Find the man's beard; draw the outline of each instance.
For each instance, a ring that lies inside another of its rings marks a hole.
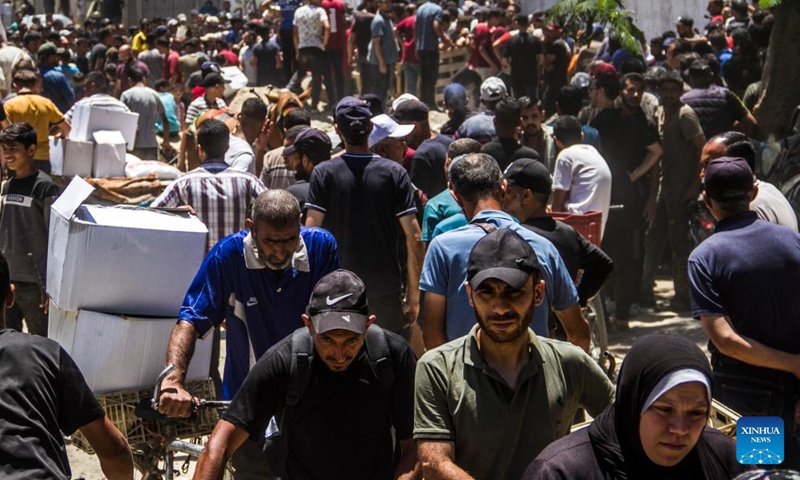
[[[271,270],[278,271],[283,271],[291,265],[293,257],[292,255],[289,255],[285,261],[280,264],[276,264],[269,261],[266,255],[256,243],[255,247],[258,258]]]
[[[532,301],[530,308],[526,312],[521,322],[515,312],[508,312],[503,315],[490,315],[485,319],[481,318],[476,309],[476,315],[478,323],[483,333],[487,335],[490,339],[496,343],[509,343],[515,341],[521,336],[526,334],[533,317],[535,306]],[[489,323],[496,321],[510,320],[519,322],[516,329],[502,332],[493,331],[488,328],[487,319]]]

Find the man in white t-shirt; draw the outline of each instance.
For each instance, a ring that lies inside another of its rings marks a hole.
[[[238,118],[239,126],[230,136],[229,147],[223,160],[231,169],[248,172],[255,175],[256,171],[261,171],[261,163],[267,150],[266,146],[271,126],[267,124],[268,107],[260,98],[254,97],[246,100],[243,104]]]
[[[247,78],[248,80],[248,86],[257,86],[257,61],[254,55],[254,48],[257,39],[256,34],[252,31],[246,31],[243,35],[244,46],[241,49],[239,55],[239,66]]]
[[[602,231],[604,231],[610,207],[612,178],[611,172],[604,158],[593,146],[582,143],[583,134],[580,122],[574,116],[561,116],[556,121],[553,128],[556,146],[559,150],[554,171],[552,210],[556,212],[568,212],[583,213],[597,209],[602,212]]]
[[[287,87],[296,93],[301,93],[300,84],[305,76],[305,72],[310,70],[312,74],[311,110],[317,109],[321,93],[322,75],[326,61],[324,56],[325,49],[330,33],[330,25],[327,14],[321,6],[322,0],[309,0],[306,4],[298,8],[294,13],[293,28],[293,39],[299,68],[294,73]]]

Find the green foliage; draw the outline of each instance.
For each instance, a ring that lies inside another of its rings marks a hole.
[[[548,20],[559,19],[563,21],[565,32],[577,40],[578,45],[584,45],[589,43],[594,24],[602,24],[618,34],[623,47],[631,52],[642,53],[642,43],[646,40],[643,32],[633,21],[634,14],[626,8],[622,0],[561,0],[548,10]],[[782,0],[760,0],[764,2],[778,2]]]
[[[762,9],[767,9],[775,7],[782,3],[785,0],[759,0],[759,7]]]

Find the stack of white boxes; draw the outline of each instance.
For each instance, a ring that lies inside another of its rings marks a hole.
[[[125,177],[126,150],[132,150],[135,144],[139,114],[91,107],[86,105],[76,105],[73,114],[69,139],[61,140],[51,137],[50,146],[52,171],[54,175],[102,178],[107,177]]]
[[[94,188],[77,176],[52,206],[48,249],[47,290],[51,299],[48,336],[59,342],[74,359],[92,390],[97,394],[152,386],[165,363],[166,348],[185,294],[204,257],[207,229],[196,217],[130,207],[121,208],[81,205]],[[207,378],[210,360],[211,341],[199,340],[187,376],[187,380]]]

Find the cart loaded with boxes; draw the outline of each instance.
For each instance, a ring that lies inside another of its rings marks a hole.
[[[59,343],[71,355],[111,420],[133,445],[157,438],[161,432],[156,422],[146,422],[135,417],[134,410],[141,398],[148,398],[156,378],[164,367],[167,346],[185,294],[204,257],[208,230],[195,216],[126,206],[109,207],[83,204],[94,188],[77,176],[51,207],[46,288],[50,301],[48,336]],[[189,391],[201,398],[213,399],[214,386],[208,378],[211,350],[211,341],[198,340],[187,374]],[[210,433],[216,421],[215,411],[205,411],[197,424],[189,423],[177,427],[178,434],[191,437]],[[78,433],[73,438],[75,445],[91,453],[89,443]]]
[[[175,168],[160,162],[140,160],[127,152],[135,147],[137,132],[138,113],[98,108],[77,104],[74,110],[69,138],[65,139],[50,137],[50,150],[51,174],[54,180],[62,189],[76,176],[84,178],[95,187],[90,202],[101,204],[127,204],[132,205],[147,204],[157,197],[180,172]]]

